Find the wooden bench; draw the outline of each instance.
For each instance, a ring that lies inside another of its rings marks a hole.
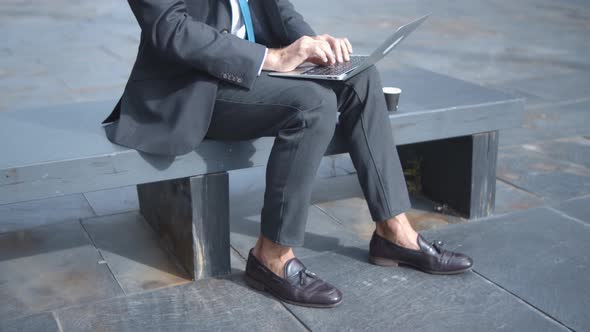
[[[0,112],[0,204],[5,204],[132,185],[137,185],[141,213],[161,238],[163,243],[196,279],[229,273],[230,268],[228,171],[266,165],[274,137],[267,137],[254,140],[229,142],[206,140],[194,151],[174,159],[144,154],[112,143],[107,140],[100,122],[112,108],[114,100],[70,105],[43,109]],[[495,195],[495,172],[499,129],[521,126],[523,116],[523,100],[496,91],[421,69],[409,67],[382,71],[383,84],[400,87],[403,91],[398,112],[390,113],[391,126],[398,146],[419,143],[422,162],[422,187],[424,194],[437,202],[445,203],[471,218],[487,216],[493,212]],[[344,153],[348,150],[337,129],[326,155]]]

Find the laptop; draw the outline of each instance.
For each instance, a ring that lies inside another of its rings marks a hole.
[[[370,66],[376,63],[384,57],[404,39],[426,20],[431,15],[426,15],[418,19],[399,28],[391,35],[370,55],[350,55],[350,61],[327,66],[316,65],[309,63],[305,63],[298,67],[294,70],[289,72],[269,72],[270,77],[271,76],[311,79],[336,80],[345,80],[350,78],[361,72]]]

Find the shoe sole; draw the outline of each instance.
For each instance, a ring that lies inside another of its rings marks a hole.
[[[444,271],[437,271],[424,269],[418,266],[408,263],[391,259],[381,257],[369,256],[369,263],[380,266],[389,267],[397,266],[404,267],[409,267],[424,272],[431,274],[438,275],[450,275],[459,274],[472,270],[472,266],[465,269],[450,271],[442,272]]]
[[[259,291],[268,293],[283,302],[299,306],[315,308],[332,308],[337,306],[342,302],[342,298],[340,301],[333,304],[314,304],[298,302],[286,299],[281,296],[277,294],[271,289],[267,287],[262,283],[244,274],[244,279],[247,285]]]

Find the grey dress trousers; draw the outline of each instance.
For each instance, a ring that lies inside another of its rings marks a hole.
[[[272,77],[263,72],[255,81],[250,90],[228,83],[220,82],[210,124],[205,137],[220,140],[241,140],[267,136],[276,137],[266,168],[266,185],[261,216],[261,231],[264,236],[274,242],[287,246],[301,246],[303,242],[313,182],[321,160],[333,135],[337,122],[348,140],[350,156],[355,168],[373,220],[377,222],[386,220],[411,208],[405,180],[391,130],[380,78],[377,69],[373,66],[347,81],[322,81]]]

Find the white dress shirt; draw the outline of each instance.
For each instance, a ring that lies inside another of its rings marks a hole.
[[[235,35],[240,38],[244,39],[246,35],[246,30],[245,26],[239,6],[238,0],[230,0],[231,14],[231,34]],[[260,75],[268,50],[266,47],[264,56],[257,75]]]

